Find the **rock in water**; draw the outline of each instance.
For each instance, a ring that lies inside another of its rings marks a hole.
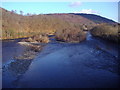
[[[42,47],[41,45],[35,45],[29,44],[31,45],[27,46],[26,50],[24,51],[22,55],[15,57],[14,58],[14,59],[19,60],[31,60],[35,58],[36,54],[40,51],[41,51]]]

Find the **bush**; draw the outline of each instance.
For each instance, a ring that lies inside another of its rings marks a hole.
[[[21,41],[26,42],[30,42],[43,43],[48,43],[49,41],[49,40],[48,36],[44,34],[39,34],[41,35],[37,35],[27,38],[29,39],[24,39]]]
[[[108,40],[116,42],[118,42],[119,38],[120,40],[118,33],[118,25],[111,25],[107,24],[103,23],[105,24],[101,24],[97,26],[92,29],[91,30],[91,34],[94,36],[102,38]]]
[[[55,36],[57,40],[65,42],[80,42],[86,39],[86,34],[82,31],[78,29],[74,28],[64,28],[66,29],[58,30],[56,31]]]
[[[3,37],[7,37],[12,38],[16,35],[15,34],[14,30],[10,29],[2,31],[2,33]]]

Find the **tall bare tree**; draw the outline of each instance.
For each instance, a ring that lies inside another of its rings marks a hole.
[[[20,11],[20,14],[23,15],[23,11]]]

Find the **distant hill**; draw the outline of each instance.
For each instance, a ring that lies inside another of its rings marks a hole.
[[[4,39],[9,39],[18,38],[27,37],[42,33],[51,34],[49,33],[54,33],[56,29],[61,29],[65,27],[68,27],[69,25],[69,23],[68,23],[63,20],[61,20],[52,16],[46,15],[39,15],[25,16],[14,13],[9,11],[2,8],[1,7],[2,11],[2,20],[1,19],[0,21],[2,21],[2,37]]]
[[[77,24],[78,23],[82,25],[83,24],[89,25],[90,23],[91,25],[96,24],[94,22],[82,16],[80,16],[72,14],[68,14],[62,13],[64,14],[60,13],[62,14],[48,14],[54,17],[58,18],[71,23]]]
[[[91,28],[95,26],[97,22],[98,23],[104,23],[102,22],[109,23],[115,23],[114,21],[104,18],[100,16],[89,14],[73,14],[69,13],[67,14],[63,13],[57,14],[43,14],[27,16],[20,15],[14,12],[9,11],[2,8],[0,8],[2,11],[2,20],[1,19],[0,21],[2,21],[2,35],[2,39],[9,39],[18,38],[27,37],[42,33],[51,34],[55,34],[53,33],[57,30],[62,30],[63,28],[72,27],[82,30],[83,30],[84,27]]]
[[[57,30],[60,30],[64,28],[70,27],[74,27],[78,29],[81,29],[82,27],[82,25],[90,26],[90,27],[95,25],[96,24],[92,21],[83,17],[69,14],[43,14],[37,15],[25,16],[18,14],[14,12],[9,11],[2,8],[1,7],[2,13],[2,20],[1,19],[0,21],[2,21],[2,35],[2,39],[9,39],[18,38],[27,37],[42,33],[51,34],[55,34],[53,33]]]
[[[87,14],[79,13],[75,14],[77,13],[73,13],[71,14],[78,15],[83,16],[83,17],[88,19],[94,22],[99,24],[100,23],[106,23],[113,24],[117,22],[114,21],[101,16],[92,14]]]

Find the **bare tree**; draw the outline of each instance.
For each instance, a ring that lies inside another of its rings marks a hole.
[[[20,11],[20,14],[23,15],[23,11]]]
[[[11,10],[12,13],[17,13],[17,10]]]
[[[31,13],[27,13],[27,16],[31,16],[32,14]]]

